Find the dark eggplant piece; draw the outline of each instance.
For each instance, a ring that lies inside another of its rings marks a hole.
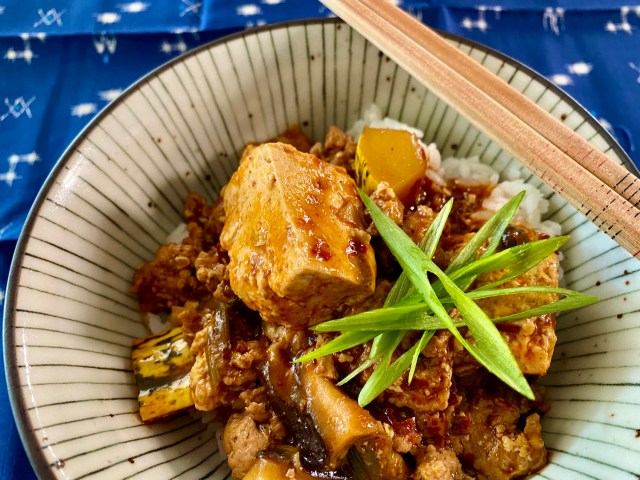
[[[315,427],[313,420],[306,412],[306,399],[298,381],[296,373],[290,359],[283,349],[272,346],[269,350],[269,356],[264,375],[271,405],[289,431],[290,437],[287,441],[298,448],[300,452],[300,461],[307,470],[321,470],[326,468],[327,450],[322,438]]]
[[[227,313],[227,304],[220,302],[216,302],[214,315],[206,327],[208,331],[207,341],[206,356],[212,386],[214,390],[218,390],[219,384],[223,375],[223,369],[230,353],[231,346],[229,321]]]
[[[336,468],[344,462],[351,447],[371,439],[386,435],[380,422],[377,421],[353,399],[347,395],[330,380],[318,374],[315,370],[313,364],[309,363],[301,368],[301,379],[306,398],[306,408],[328,451],[327,468]]]

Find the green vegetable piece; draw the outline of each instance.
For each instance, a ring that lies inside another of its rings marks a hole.
[[[149,423],[170,417],[193,405],[189,383],[189,373],[194,362],[194,358],[184,337],[182,327],[176,327],[161,333],[134,340],[132,347],[132,362],[139,393],[138,397],[140,414],[144,423]]]

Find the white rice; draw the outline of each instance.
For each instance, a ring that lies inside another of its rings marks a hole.
[[[515,220],[541,231],[551,236],[557,236],[561,234],[561,227],[559,223],[549,220],[543,221],[542,217],[548,211],[549,203],[543,196],[539,189],[531,185],[525,183],[522,179],[499,182],[491,193],[489,197],[484,200],[483,207],[492,211],[496,211],[500,208],[511,198],[522,190],[526,192],[522,202],[515,216]]]
[[[467,181],[489,182],[495,186],[499,180],[499,174],[490,166],[480,163],[479,157],[475,156],[467,158],[460,158],[450,157],[441,162],[441,174],[444,179],[449,180],[458,178]]]
[[[150,312],[145,312],[141,314],[141,318],[142,322],[149,330],[153,334],[157,334],[167,329],[168,325],[168,314],[158,314]]]
[[[187,224],[182,221],[167,237],[165,243],[174,243],[178,244],[182,242],[188,235]]]

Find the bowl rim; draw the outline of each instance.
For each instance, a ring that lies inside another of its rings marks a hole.
[[[19,380],[15,351],[16,347],[13,335],[15,324],[15,311],[18,288],[17,283],[22,265],[22,260],[37,214],[56,179],[70,158],[80,145],[103,119],[148,81],[165,71],[204,51],[224,43],[263,32],[298,26],[321,25],[346,25],[344,21],[336,17],[324,17],[278,22],[239,31],[202,44],[173,58],[151,70],[133,82],[114,100],[107,105],[86,124],[60,156],[45,179],[30,208],[16,245],[9,270],[3,313],[3,330],[2,335],[4,368],[9,400],[16,426],[24,448],[32,467],[39,478],[56,478],[54,471],[42,453],[42,449],[31,433],[31,421],[24,407],[25,400],[23,390]],[[569,94],[546,77],[518,60],[502,52],[481,43],[456,34],[434,29],[448,40],[457,42],[492,55],[526,73],[569,104],[573,110],[583,115],[584,119],[596,132],[606,139],[614,153],[620,158],[624,167],[637,176],[640,176],[640,166],[636,166],[614,136],[583,106]]]

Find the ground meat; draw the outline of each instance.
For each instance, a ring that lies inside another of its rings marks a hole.
[[[298,126],[293,126],[285,131],[270,141],[275,142],[279,142],[289,144],[293,146],[298,150],[302,152],[308,153],[312,147],[312,143],[304,133]]]
[[[336,127],[331,126],[326,136],[323,144],[317,143],[311,148],[310,152],[320,158],[328,162],[346,169],[350,176],[354,177],[354,168],[353,168],[357,145],[352,137]]]
[[[424,205],[429,207],[438,213],[452,195],[452,193],[446,185],[441,185],[433,181],[426,175],[421,182],[412,203],[415,206]]]
[[[137,295],[141,312],[161,312],[176,306],[180,306],[189,301],[199,301],[209,296],[209,291],[214,291],[221,282],[224,290],[224,272],[220,272],[216,275],[208,276],[204,270],[199,275],[197,271],[205,266],[211,270],[213,263],[225,263],[224,256],[214,247],[218,241],[219,234],[224,223],[224,214],[220,200],[213,206],[209,205],[203,197],[196,193],[190,193],[184,207],[184,215],[187,222],[187,236],[180,244],[172,243],[159,247],[153,260],[143,265],[135,272],[131,291]],[[204,251],[208,252],[206,259],[198,260]],[[213,285],[213,278],[222,280]]]
[[[447,185],[453,195],[454,203],[451,214],[451,226],[453,232],[463,232],[477,230],[483,222],[478,220],[475,214],[482,209],[482,202],[489,196],[495,185],[490,182],[471,182],[455,180],[450,180]]]
[[[416,447],[422,442],[422,436],[418,429],[415,416],[409,416],[412,412],[406,409],[402,410],[391,406],[382,405],[378,403],[368,407],[369,411],[377,420],[381,421],[384,428],[387,434],[392,440],[393,451],[403,454],[415,451]]]
[[[228,265],[229,261],[227,253],[223,250],[213,246],[209,252],[200,252],[194,263],[196,270],[196,277],[213,295],[215,299],[224,302],[229,301],[235,296],[229,283]]]
[[[504,480],[516,478],[539,469],[546,463],[546,451],[541,436],[540,415],[531,409],[538,405],[518,395],[499,382],[488,379],[481,383],[476,379],[463,388],[465,398],[458,408],[455,416],[450,434],[451,446],[461,460],[465,469],[475,473],[478,479]]]
[[[436,212],[440,211],[450,198],[454,199],[452,210],[448,220],[447,233],[456,235],[478,230],[482,223],[482,219],[477,218],[477,212],[481,210],[483,200],[489,196],[495,185],[489,182],[467,182],[455,180],[449,180],[445,186],[434,182],[429,178],[425,176],[418,189],[412,206],[427,206]]]
[[[287,431],[285,426],[279,417],[275,413],[268,399],[267,387],[261,386],[254,389],[244,391],[239,395],[239,399],[243,407],[246,414],[250,415],[253,420],[259,423],[268,425],[270,436],[270,440],[275,441],[282,441],[287,435]]]
[[[186,242],[198,247],[202,250],[207,250],[216,244],[225,221],[224,210],[220,196],[214,205],[210,205],[200,194],[195,193],[191,193],[188,198],[183,209],[184,215],[188,225],[189,237]]]
[[[432,445],[428,445],[419,449],[416,455],[417,466],[413,475],[413,480],[469,480],[472,478],[463,472],[462,467],[456,455],[453,451],[446,449],[439,449]]]
[[[397,196],[395,192],[388,183],[383,181],[378,184],[370,197],[382,211],[398,225],[402,225],[404,214],[404,206]],[[374,223],[370,223],[370,224],[366,231],[372,236],[380,235]]]
[[[219,302],[210,296],[200,301],[187,301],[184,305],[172,307],[170,321],[175,324],[182,325],[185,338],[190,345],[193,342],[195,335],[207,325],[211,323],[219,307]]]
[[[197,280],[195,268],[195,261],[199,253],[198,249],[191,245],[173,243],[159,247],[153,260],[143,265],[135,272],[131,291],[138,296],[140,311],[145,312],[160,312],[176,305],[181,305],[190,300],[198,300],[208,295],[208,291],[202,283]]]
[[[403,221],[402,226],[403,230],[408,234],[415,243],[419,243],[422,239],[433,222],[436,216],[436,211],[425,205],[420,205],[408,211]]]
[[[205,243],[211,244],[210,238],[207,243],[207,235],[205,229],[199,223],[193,222],[189,222],[186,226],[187,236],[181,240],[182,244],[190,245],[199,250],[203,250]]]
[[[444,267],[448,266],[464,247],[473,237],[476,233],[475,232],[471,233],[459,234],[452,234],[444,235],[439,245],[443,251],[443,254],[441,259]]]
[[[401,408],[410,408],[415,414],[437,412],[447,408],[452,379],[452,361],[451,336],[447,330],[440,330],[433,337],[423,352],[418,362],[412,382],[408,384],[408,372],[380,395],[379,400]]]
[[[230,416],[223,431],[222,440],[225,451],[228,456],[228,464],[232,471],[233,479],[241,479],[251,468],[256,461],[258,453],[267,449],[270,444],[268,429],[266,429],[255,421],[248,413],[237,413]]]
[[[402,454],[411,452],[415,447],[421,443],[422,439],[422,435],[416,430],[414,425],[414,428],[403,431],[399,431],[394,429],[394,433],[392,437],[393,446],[393,450]],[[415,425],[415,419],[412,418],[411,420]]]
[[[456,408],[460,401],[460,396],[456,393],[455,389],[452,389],[449,396],[449,404],[445,409],[441,411],[420,413],[416,414],[416,421],[418,426],[418,430],[422,433],[424,439],[424,443],[429,444],[433,444],[439,447],[442,447],[448,444],[448,436],[452,423]]]
[[[206,354],[209,331],[205,328],[197,333],[190,349],[195,356],[195,362],[190,373],[190,384],[195,407],[200,410],[209,411],[221,406],[237,409],[242,407],[243,402],[239,401],[241,393],[256,387],[259,379],[261,366],[266,359],[267,340],[263,337],[255,340],[232,339],[230,351],[226,352],[224,360],[220,362],[217,369],[218,379],[214,388],[209,365]]]

